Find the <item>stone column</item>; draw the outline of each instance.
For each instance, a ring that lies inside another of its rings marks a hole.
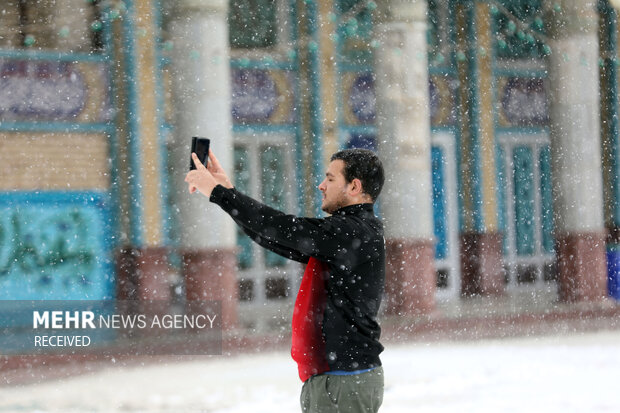
[[[418,0],[413,1],[395,0],[381,3],[379,11],[380,21],[377,26],[377,34],[380,45],[376,51],[377,103],[379,152],[386,169],[386,184],[381,198],[381,208],[385,221],[385,230],[387,253],[386,291],[388,300],[387,311],[394,314],[407,314],[432,311],[435,305],[436,277],[434,264],[433,213],[432,205],[431,150],[426,24],[427,2]]]
[[[497,295],[502,293],[504,288],[503,275],[502,235],[499,231],[496,174],[496,153],[493,115],[495,111],[494,107],[492,59],[493,52],[492,31],[492,23],[489,3],[482,1],[458,1],[456,5],[457,69],[460,85],[459,90],[460,102],[459,107],[461,124],[460,164],[463,222],[461,237],[461,291],[463,295]]]
[[[551,140],[553,187],[560,300],[567,301],[601,300],[606,294],[605,232],[603,218],[603,204],[599,112],[599,53],[597,32],[598,18],[595,0],[563,0],[550,10],[546,19],[551,50],[549,61]]]
[[[227,172],[232,175],[233,163],[233,151],[231,105],[231,91],[227,13],[228,2],[224,0],[182,0],[174,3],[170,25],[170,38],[173,43],[171,75],[173,79],[175,118],[175,139],[171,153],[172,159],[173,188],[171,188],[178,212],[178,222],[181,239],[181,252],[184,258],[184,276],[188,300],[222,300],[223,328],[230,328],[236,324],[237,316],[236,241],[235,223],[217,205],[211,204],[207,198],[199,194],[189,194],[184,178],[189,169],[191,136],[209,137],[212,149]]]

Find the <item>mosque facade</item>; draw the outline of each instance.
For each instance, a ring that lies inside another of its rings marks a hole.
[[[475,0],[382,1],[348,0],[6,0],[0,10],[0,299],[104,299],[221,300],[228,325],[277,326],[287,320],[304,269],[253,244],[222,211],[202,197],[189,195],[183,180],[188,167],[191,136],[205,136],[240,190],[276,208],[299,215],[321,216],[318,186],[332,153],[343,148],[363,147],[379,152],[389,177],[375,210],[384,220],[388,258],[385,313],[399,315],[432,313],[438,302],[465,300],[470,296],[503,296],[526,290],[550,292],[561,302],[603,301],[609,296],[608,279],[618,276],[620,233],[618,111],[618,12],[609,1]]]

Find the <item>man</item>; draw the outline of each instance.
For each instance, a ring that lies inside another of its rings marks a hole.
[[[351,149],[338,152],[332,156],[325,178],[318,188],[322,193],[322,210],[330,214],[328,218],[307,218],[284,214],[236,191],[215,156],[210,151],[208,168],[201,164],[196,155],[192,155],[197,168],[186,175],[190,194],[199,191],[221,207],[256,243],[287,258],[307,264],[294,308],[291,353],[298,366],[300,378],[304,383],[301,396],[302,411],[314,413],[345,412],[377,412],[383,400],[383,372],[379,355],[384,347],[379,343],[380,329],[376,319],[384,289],[385,267],[385,250],[382,224],[373,212],[373,206],[384,184],[384,171],[380,160],[371,150]]]

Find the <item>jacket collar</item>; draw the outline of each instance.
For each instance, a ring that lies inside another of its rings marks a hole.
[[[356,204],[340,208],[331,215],[335,215],[333,216],[339,215],[343,216],[350,215],[355,215],[366,212],[373,213],[374,215],[374,204],[370,203],[362,203],[360,204]]]

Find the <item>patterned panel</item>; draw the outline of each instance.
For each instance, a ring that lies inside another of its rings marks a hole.
[[[111,119],[110,96],[108,95],[109,83],[105,64],[97,62],[79,62],[81,63],[35,60],[31,61],[2,58],[0,62],[0,121],[70,121],[90,123],[107,121]]]
[[[515,216],[516,240],[517,255],[533,255],[535,248],[534,241],[535,243],[534,196],[535,185],[533,177],[534,169],[532,148],[525,146],[515,147],[513,154],[514,176]]]
[[[442,42],[440,30],[440,18],[438,0],[428,0],[428,39],[429,61],[435,61],[437,56],[441,54]]]
[[[505,13],[496,6],[492,6],[491,12],[494,16],[496,32],[496,55],[501,58],[531,58],[542,57],[549,52],[546,45],[538,39],[536,34],[545,34],[545,27],[543,19],[544,13],[542,0],[499,0],[499,2],[511,15]],[[527,29],[523,29],[526,25]]]
[[[376,45],[376,41],[373,41],[373,29],[372,12],[376,7],[376,3],[357,0],[337,0],[337,9],[341,19],[338,32],[338,36],[341,46],[341,57],[343,63],[356,64],[372,64],[372,47]]]
[[[257,69],[237,69],[232,69],[232,113],[233,121],[238,124],[250,123],[258,123],[285,124],[294,122],[294,88],[290,74],[284,71]]]
[[[284,151],[282,147],[265,146],[261,148],[260,161],[262,198],[266,204],[279,210],[284,210],[286,207],[286,203],[284,187],[285,168],[283,163],[285,158]],[[278,267],[286,265],[287,259],[269,251],[265,251],[265,267]]]
[[[350,137],[346,143],[346,149],[355,148],[359,148],[368,149],[373,151],[377,151],[377,142],[375,134],[365,133],[350,133]]]
[[[230,3],[228,16],[230,45],[234,48],[263,48],[275,45],[277,38],[277,21],[276,16],[277,6],[275,0],[233,0],[228,3]]]
[[[554,235],[553,212],[552,178],[551,173],[551,158],[550,147],[547,146],[540,149],[539,157],[540,169],[541,212],[542,228],[542,246],[544,251],[548,253],[554,253]]]
[[[434,223],[434,234],[436,238],[436,243],[435,258],[440,260],[448,257],[448,228],[447,211],[446,188],[445,168],[446,162],[445,155],[440,147],[435,146],[431,148],[432,166],[433,203]]]
[[[234,179],[235,187],[240,191],[244,193],[249,193],[250,183],[250,178],[249,153],[247,148],[236,146],[234,149]],[[243,269],[250,268],[253,264],[253,258],[252,241],[237,225],[237,243],[238,251],[237,258],[239,267]]]
[[[507,177],[507,166],[505,160],[506,153],[504,145],[498,145],[497,149],[498,153],[498,178],[498,185],[501,189],[498,200],[499,210],[499,226],[503,233],[502,246],[503,255],[509,254],[509,242],[507,229],[508,221],[508,203],[511,196],[508,192]]]
[[[451,15],[453,6],[449,1],[443,0],[428,0],[427,18],[428,28],[427,32],[428,50],[428,60],[430,66],[447,68],[453,65],[450,58],[455,44],[452,38],[454,28],[450,26],[454,23]]]
[[[375,83],[374,75],[369,72],[356,73],[348,72],[343,75],[343,85],[345,105],[344,106],[344,119],[346,124],[351,125],[374,124],[376,117],[376,106]]]
[[[20,196],[5,195],[0,198],[0,299],[66,300],[83,299],[95,300],[112,298],[113,293],[113,273],[109,249],[105,241],[109,239],[109,218],[107,208],[102,200],[104,195],[94,194],[66,194],[24,194]]]
[[[505,77],[500,77],[498,80],[498,92],[501,105],[499,113],[499,124],[504,127],[513,126],[546,126],[549,122],[546,80],[539,78]]]

